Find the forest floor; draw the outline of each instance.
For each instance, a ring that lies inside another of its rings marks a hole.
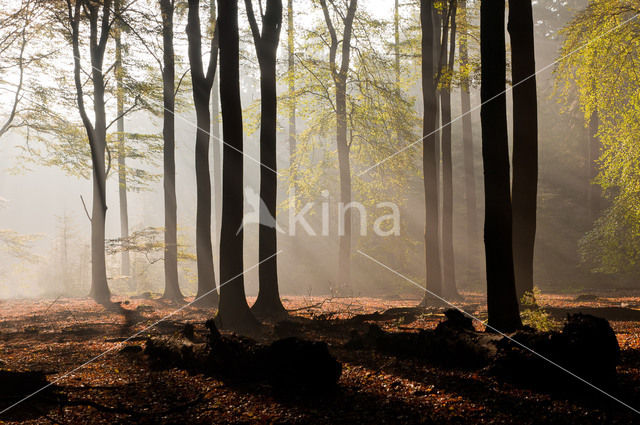
[[[321,397],[277,393],[266,383],[227,383],[213,377],[193,375],[178,369],[154,370],[137,347],[121,349],[126,346],[144,346],[147,336],[174,334],[188,322],[195,324],[196,332],[205,333],[204,323],[212,312],[188,306],[166,318],[181,306],[155,299],[113,297],[122,307],[110,311],[88,299],[8,300],[0,303],[0,366],[2,370],[45,371],[50,387],[0,415],[0,423],[42,423],[65,424],[94,423],[169,423],[184,424],[207,423],[430,423],[441,424],[484,423],[551,424],[570,423],[591,424],[639,422],[631,410],[603,396],[586,399],[570,394],[540,392],[499,381],[481,370],[444,369],[421,359],[399,358],[367,350],[354,350],[343,347],[350,336],[331,331],[331,322],[394,307],[414,307],[420,300],[399,300],[304,297],[285,296],[283,302],[293,315],[304,316],[327,326],[310,327],[304,338],[328,342],[331,353],[344,365],[337,392]],[[559,321],[569,312],[582,311],[609,319],[622,350],[621,363],[618,367],[619,385],[614,395],[636,409],[640,408],[640,291],[590,297],[570,295],[543,295],[538,301],[549,315]],[[443,309],[431,308],[410,319],[379,317],[375,322],[387,331],[408,331],[435,327],[443,318]],[[487,318],[483,299],[479,294],[463,293],[465,300],[458,306],[481,319]],[[0,411],[14,403],[7,383],[0,382]],[[260,339],[267,341],[277,339],[271,326]]]

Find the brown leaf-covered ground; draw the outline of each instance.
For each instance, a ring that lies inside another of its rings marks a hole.
[[[190,375],[182,370],[152,370],[143,354],[120,350],[125,346],[143,346],[147,336],[175,333],[187,322],[195,323],[197,332],[205,333],[204,323],[213,312],[188,306],[177,312],[178,305],[155,299],[115,298],[121,308],[106,309],[87,299],[27,300],[4,300],[0,306],[0,365],[3,370],[44,371],[52,386],[1,415],[0,420],[9,423],[42,423],[65,424],[94,423],[301,423],[431,423],[438,424],[477,423],[560,424],[636,423],[640,418],[631,410],[603,396],[586,397],[559,393],[549,394],[503,383],[479,370],[444,369],[420,359],[395,358],[370,351],[354,351],[342,347],[349,335],[323,330],[336,320],[396,307],[414,307],[419,300],[389,300],[361,298],[284,297],[284,304],[293,314],[317,320],[321,325],[306,331],[305,338],[325,340],[331,351],[344,365],[337,393],[321,397],[275,393],[268,385],[259,383],[225,382],[202,375]],[[620,386],[613,395],[635,408],[640,409],[640,293],[627,292],[576,299],[575,295],[543,295],[539,301],[550,315],[560,320],[569,312],[583,311],[609,318],[622,350],[622,364],[618,367]],[[376,322],[386,330],[405,331],[435,327],[443,318],[442,309],[430,309],[418,315],[415,320],[393,318]],[[460,307],[481,319],[487,318],[483,299],[479,294],[466,293]],[[0,381],[0,403],[3,409],[11,404],[11,389]],[[273,328],[267,327],[260,340],[275,339]]]

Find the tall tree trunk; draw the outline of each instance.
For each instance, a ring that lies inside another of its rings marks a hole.
[[[434,49],[435,45],[433,0],[420,0],[420,14],[422,34],[421,50],[422,54],[422,81],[423,103],[423,172],[426,216],[425,225],[426,291],[422,304],[427,305],[435,302],[431,294],[440,295],[442,290],[441,279],[441,268],[439,242],[439,204],[436,147],[437,142],[435,137],[437,101],[436,92]]]
[[[472,278],[472,261],[474,249],[477,245],[477,217],[476,188],[474,162],[473,135],[472,128],[472,119],[470,111],[470,82],[468,76],[464,75],[461,81],[461,110],[463,115],[462,120],[462,130],[464,165],[464,174],[466,222],[465,266],[468,280]],[[460,67],[465,68],[469,65],[468,50],[468,23],[466,15],[466,6],[467,0],[463,0],[460,4],[461,12],[460,14],[463,30],[460,34],[459,50],[460,56]]]
[[[533,269],[536,221],[538,172],[538,145],[537,100],[533,18],[531,1],[509,0],[508,28],[510,36],[511,45],[513,92],[513,183],[512,187],[513,209],[513,247],[516,293],[519,300],[527,292],[533,292]]]
[[[340,79],[336,82],[336,102],[337,134],[336,138],[339,166],[340,188],[340,202],[344,207],[348,206],[352,198],[351,188],[350,149],[347,139],[346,84],[346,78]],[[339,234],[338,275],[338,289],[343,292],[350,287],[351,275],[351,260],[352,226],[351,208],[346,208],[343,215],[344,225],[344,232]]]
[[[107,208],[106,201],[106,169],[105,165],[106,131],[105,92],[104,77],[102,69],[105,51],[109,35],[111,0],[105,0],[102,5],[77,1],[73,6],[71,0],[67,0],[67,4],[69,15],[74,62],[74,80],[76,88],[78,109],[89,140],[93,171],[93,196],[91,220],[91,247],[92,275],[90,296],[100,303],[108,303],[110,299],[110,291],[107,283],[105,249],[105,221]],[[89,119],[84,102],[83,84],[81,74],[80,32],[79,28],[83,9],[88,16],[90,31],[89,45],[91,64],[91,74],[93,86],[93,99],[94,123]],[[102,8],[102,18],[98,15]]]
[[[243,129],[239,77],[239,54],[238,9],[237,0],[218,0],[218,28],[220,40],[220,89],[222,116],[223,137],[225,142],[223,153],[223,182],[222,193],[223,199],[220,250],[220,304],[216,320],[223,329],[243,329],[256,327],[257,322],[250,310],[245,295],[243,269],[243,230],[242,225],[243,213]]]
[[[160,0],[163,24],[162,32],[163,38],[163,104],[164,108],[163,117],[163,163],[164,173],[163,178],[164,200],[165,232],[165,258],[164,262],[165,286],[163,298],[178,301],[184,299],[179,286],[177,255],[177,206],[175,176],[175,65],[173,37],[174,0]]]
[[[597,162],[600,156],[601,147],[599,138],[597,134],[599,126],[599,117],[597,109],[594,109],[589,120],[589,153],[588,157],[589,165],[589,179],[588,202],[588,209],[590,221],[593,222],[599,217],[601,210],[601,191],[600,186],[594,183],[594,180],[597,176],[599,171]]]
[[[274,0],[267,2],[266,10],[262,20],[262,32],[258,27],[251,0],[244,0],[260,68],[261,106],[260,150],[260,198],[259,255],[259,294],[251,310],[259,317],[277,318],[286,315],[286,311],[280,300],[278,285],[276,212],[277,206],[277,157],[276,153],[277,125],[276,59],[282,21],[282,0]]]
[[[445,54],[443,68],[447,68],[447,78],[441,90],[441,103],[443,127],[442,134],[443,181],[442,238],[443,278],[443,296],[448,299],[461,299],[456,287],[453,236],[453,180],[451,111],[451,76],[453,72],[455,53],[456,22],[455,18],[457,6],[456,0],[450,0],[449,7],[450,24],[449,29],[449,41],[447,36],[443,37],[443,48],[446,49],[448,43],[449,53],[448,59]]]
[[[196,245],[198,280],[198,289],[196,297],[198,305],[209,307],[217,305],[218,301],[218,296],[216,288],[211,233],[211,186],[209,164],[209,142],[210,116],[209,103],[217,61],[217,35],[213,36],[211,44],[210,59],[206,75],[203,69],[199,9],[200,0],[189,0],[188,24],[186,29],[189,45],[189,60],[191,67],[192,85],[197,127],[195,150],[195,163],[197,194],[196,223]]]
[[[432,8],[433,12],[434,42],[433,54],[434,56],[434,74],[438,76],[442,68],[443,59],[442,32],[442,19],[441,12],[435,8],[436,0],[433,0],[434,6]],[[435,135],[436,180],[439,190],[441,185],[441,142],[442,132],[438,130]],[[438,129],[441,127],[441,109],[438,100],[440,97],[439,78],[434,81],[436,93],[435,112],[435,125],[434,129]],[[438,220],[440,224],[441,206],[441,198],[439,195],[438,202]],[[438,238],[441,239],[441,229],[439,226],[438,233]],[[441,255],[440,249],[438,254]]]
[[[294,97],[295,95],[295,56],[294,37],[293,0],[288,0],[287,11],[287,25],[288,73],[288,88],[290,101],[289,118],[289,147],[290,165],[294,158],[296,147],[296,102]]]
[[[222,185],[222,144],[220,136],[219,113],[219,88],[218,75],[216,73],[212,87],[211,96],[211,132],[212,146],[213,200],[213,248],[214,258],[219,259],[219,249],[222,195],[221,193]],[[214,28],[216,21],[216,4],[215,0],[210,0],[210,25]]]
[[[118,170],[119,192],[119,200],[121,235],[122,240],[129,237],[127,185],[126,154],[124,128],[124,98],[123,75],[122,52],[121,30],[122,24],[120,20],[120,0],[114,0],[114,10],[118,21],[115,26],[115,52],[116,58],[115,62],[116,90],[118,144]],[[121,274],[130,279],[130,254],[128,250],[123,250],[121,254]],[[130,286],[133,281],[129,280]]]
[[[351,40],[353,29],[353,23],[357,7],[357,0],[349,0],[347,10],[342,18],[344,26],[341,41],[338,40],[337,34],[330,15],[326,0],[320,0],[325,20],[331,39],[329,57],[333,80],[335,85],[336,101],[336,140],[338,156],[340,185],[340,202],[345,211],[339,211],[341,223],[339,234],[338,273],[337,290],[343,292],[351,285],[351,242],[352,231],[351,208],[346,208],[351,202],[352,197],[351,188],[350,149],[347,134],[348,130],[347,121],[347,107],[346,103],[347,91],[347,78],[349,73],[350,63]],[[341,46],[341,60],[339,66],[336,59],[338,46]]]
[[[506,59],[504,25],[505,6],[503,1],[491,0],[481,0],[481,101],[482,143],[485,193],[485,245],[487,280],[487,297],[489,325],[502,332],[510,332],[521,326],[515,287],[512,244],[512,213],[510,193],[510,175],[505,86],[506,80]]]

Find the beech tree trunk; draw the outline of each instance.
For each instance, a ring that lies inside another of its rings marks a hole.
[[[287,15],[287,33],[288,65],[289,83],[288,87],[290,100],[289,121],[289,145],[290,165],[294,158],[296,147],[296,102],[294,98],[295,88],[295,56],[294,37],[293,0],[288,0]]]
[[[213,261],[213,253],[211,233],[211,186],[209,164],[209,136],[208,131],[211,125],[209,105],[211,92],[217,63],[217,35],[214,35],[211,42],[210,59],[206,75],[203,69],[199,9],[200,0],[189,0],[188,24],[186,29],[189,45],[189,60],[191,67],[192,89],[196,115],[197,128],[195,150],[195,163],[197,194],[196,225],[196,248],[198,277],[197,304],[206,307],[216,306],[218,302]]]
[[[455,265],[453,239],[453,175],[452,152],[451,99],[451,84],[450,77],[448,77],[440,93],[443,126],[442,133],[443,183],[442,238],[443,278],[443,296],[450,301],[460,299],[455,280]],[[455,17],[457,6],[456,0],[450,0],[449,7],[450,24],[448,32],[450,37],[443,36],[443,49],[448,48],[449,56],[445,55],[445,60],[442,67],[447,70],[449,76],[453,73],[455,50],[456,22]]]
[[[336,81],[336,103],[337,133],[336,138],[339,168],[340,186],[340,202],[345,208],[352,200],[351,186],[350,149],[347,139],[347,121],[346,98],[346,78],[341,78]],[[350,287],[351,275],[351,255],[352,233],[352,222],[351,209],[345,209],[343,217],[344,223],[344,232],[339,235],[338,276],[338,288],[340,292],[344,292]]]
[[[336,141],[339,167],[340,189],[340,202],[345,209],[350,203],[352,198],[351,185],[350,152],[350,145],[348,141],[347,108],[346,102],[347,92],[347,78],[349,73],[350,63],[351,41],[353,29],[353,23],[357,7],[357,0],[348,0],[346,13],[341,16],[343,24],[342,40],[338,40],[337,33],[328,8],[326,0],[320,0],[326,25],[331,37],[329,56],[330,67],[332,71],[332,77],[335,85],[336,125]],[[343,220],[343,231],[339,231],[338,271],[337,288],[338,292],[345,292],[351,285],[351,244],[352,230],[351,209],[346,209],[339,220]],[[341,47],[341,53],[340,64],[337,63],[337,55],[338,47]]]
[[[174,0],[160,0],[163,26],[162,30],[163,40],[163,104],[164,108],[163,117],[163,182],[164,196],[165,240],[164,263],[165,285],[163,298],[178,301],[183,299],[179,284],[177,256],[177,206],[175,176],[175,68],[173,36]]]
[[[425,223],[426,292],[422,304],[426,305],[439,302],[434,300],[432,294],[440,295],[442,287],[441,282],[441,268],[439,244],[439,205],[438,182],[436,147],[437,142],[435,137],[437,104],[434,56],[435,39],[434,34],[434,15],[433,0],[420,0],[420,14],[422,34],[421,50],[422,54],[423,127],[423,168],[426,218]]]
[[[220,304],[216,319],[219,326],[226,329],[241,329],[254,328],[258,324],[247,303],[245,293],[243,272],[243,231],[242,227],[243,215],[243,129],[239,79],[239,54],[238,9],[237,0],[218,0],[218,31],[220,39],[220,88],[223,136],[225,143],[223,153],[223,181],[222,194],[223,198],[220,248]]]
[[[468,280],[473,278],[472,271],[473,255],[477,242],[477,214],[476,191],[472,123],[472,118],[470,112],[470,85],[469,78],[464,76],[461,81],[461,110],[463,115],[462,120],[462,133],[464,164],[464,181],[465,193],[466,227],[465,265]],[[467,28],[468,22],[466,18],[466,4],[467,0],[463,0],[460,4],[463,30],[460,34],[459,50],[461,67],[467,67],[469,62],[468,55],[468,39]]]
[[[537,191],[538,177],[538,142],[537,99],[533,18],[531,1],[509,0],[508,28],[510,36],[512,56],[513,104],[513,183],[512,187],[513,209],[513,248],[516,291],[519,300],[526,292],[532,292],[534,284],[533,273],[534,250],[536,230]]]
[[[213,176],[212,180],[213,190],[213,247],[214,258],[219,260],[219,247],[222,204],[221,187],[222,189],[222,144],[220,136],[219,113],[219,84],[217,72],[212,86],[211,97],[211,122],[212,156],[212,172]],[[215,0],[210,0],[210,26],[215,29],[216,19],[216,4]]]
[[[116,14],[117,23],[115,25],[115,62],[116,92],[118,145],[118,169],[120,224],[121,228],[121,238],[126,240],[129,236],[127,186],[126,154],[124,129],[124,98],[123,75],[121,30],[122,24],[120,20],[120,0],[114,0],[114,10]],[[121,254],[121,274],[130,279],[130,254],[128,250],[123,250]],[[129,280],[130,286],[133,281]]]
[[[512,244],[512,211],[510,189],[510,173],[505,91],[506,75],[506,59],[504,25],[505,6],[503,1],[493,0],[481,0],[481,101],[482,143],[485,193],[485,245],[487,280],[488,325],[502,332],[511,332],[521,326],[515,287]]]
[[[71,0],[67,0],[67,5],[71,30],[71,38],[74,60],[74,80],[76,89],[78,109],[89,140],[92,161],[93,197],[91,219],[91,251],[92,273],[90,296],[100,303],[107,304],[110,300],[110,291],[107,283],[105,249],[105,223],[107,207],[106,202],[106,172],[105,159],[106,137],[105,87],[103,69],[104,56],[109,34],[112,1],[106,0],[101,4],[89,3],[78,0],[72,5]],[[79,28],[83,9],[89,22],[90,34],[89,43],[93,97],[94,123],[89,119],[84,102],[84,93],[81,72],[80,33]]]
[[[245,0],[246,7],[260,68],[261,106],[260,150],[260,198],[259,255],[259,294],[251,310],[259,317],[277,318],[286,315],[286,311],[280,300],[278,285],[277,256],[277,229],[271,219],[276,219],[277,201],[277,163],[276,159],[277,123],[276,60],[282,20],[282,0],[272,0],[267,3],[266,10],[262,20],[262,33],[259,28],[253,11],[252,0]]]

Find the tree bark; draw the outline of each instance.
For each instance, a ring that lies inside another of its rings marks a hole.
[[[443,127],[442,131],[443,185],[442,236],[443,280],[443,296],[450,301],[460,299],[455,280],[455,265],[453,239],[453,180],[451,111],[451,76],[453,72],[455,53],[456,22],[455,18],[457,6],[456,0],[450,0],[448,7],[450,20],[449,31],[449,37],[443,37],[443,49],[449,48],[448,57],[445,55],[443,66],[447,71],[447,78],[440,92]]]
[[[220,251],[219,253],[220,230],[222,205],[222,144],[220,136],[219,113],[219,84],[217,72],[212,86],[211,97],[211,130],[212,148],[213,198],[213,246],[214,258],[219,260]],[[213,28],[216,22],[216,4],[215,0],[210,0],[210,23]]]
[[[222,116],[223,136],[225,143],[223,153],[223,183],[222,192],[223,198],[220,249],[220,303],[216,321],[220,327],[228,329],[243,329],[254,328],[258,324],[246,301],[243,272],[243,231],[242,227],[243,213],[243,129],[239,79],[239,52],[238,9],[237,0],[218,0],[218,29],[220,40],[220,89]]]
[[[188,22],[186,29],[189,47],[189,60],[191,68],[192,88],[196,117],[197,127],[195,149],[195,162],[197,197],[196,220],[196,246],[198,279],[197,304],[206,307],[216,306],[218,302],[218,296],[216,288],[211,233],[211,185],[209,165],[209,142],[210,116],[209,103],[217,62],[218,37],[216,32],[211,41],[210,58],[206,75],[203,69],[199,8],[200,0],[189,0]]]
[[[513,247],[516,293],[519,300],[527,292],[533,292],[533,266],[536,229],[537,191],[538,177],[538,143],[537,98],[534,39],[533,15],[531,1],[509,0],[508,28],[510,36],[512,56],[513,104],[513,183],[512,187],[513,209]]]
[[[485,245],[487,280],[487,297],[489,325],[502,332],[511,332],[521,326],[515,287],[512,244],[512,210],[510,194],[510,175],[505,86],[506,80],[506,59],[504,25],[505,1],[491,0],[481,0],[481,101],[482,143],[485,193]]]
[[[288,0],[287,15],[287,25],[288,72],[289,84],[288,86],[290,102],[289,119],[289,146],[290,166],[294,159],[296,148],[296,102],[294,97],[295,95],[295,54],[294,39],[293,0]]]
[[[477,214],[476,191],[472,123],[470,100],[470,82],[468,76],[463,76],[461,83],[461,110],[463,115],[462,120],[462,134],[463,144],[464,166],[465,203],[466,211],[466,229],[465,262],[466,271],[468,279],[472,279],[472,259],[477,240]],[[467,0],[463,0],[460,4],[463,30],[460,34],[459,50],[461,67],[465,68],[469,65],[468,50],[468,37],[467,28],[468,22],[466,18],[466,6]]]
[[[253,37],[260,70],[261,105],[260,152],[260,198],[259,255],[259,294],[251,310],[259,317],[277,318],[286,315],[286,311],[280,300],[278,285],[277,256],[277,232],[275,224],[271,220],[276,218],[277,200],[277,158],[276,154],[277,118],[276,63],[278,46],[282,21],[282,0],[272,0],[267,3],[266,10],[262,20],[262,33],[259,28],[253,11],[252,0],[244,0]]]
[[[93,170],[93,196],[91,220],[91,251],[92,273],[90,296],[100,303],[107,304],[110,300],[110,291],[107,283],[105,249],[105,221],[107,208],[106,201],[106,169],[105,165],[106,133],[105,90],[104,75],[102,69],[106,46],[109,34],[111,0],[105,0],[102,5],[77,0],[75,5],[71,5],[71,0],[67,0],[69,22],[71,27],[71,37],[74,60],[74,79],[76,90],[78,107],[89,141]],[[83,6],[86,7],[90,29],[90,38],[89,42],[93,88],[94,123],[89,119],[84,102],[83,86],[81,76],[81,63],[79,33],[79,26]],[[98,15],[102,8],[102,18]]]
[[[127,179],[124,118],[124,98],[123,75],[121,30],[122,24],[120,20],[120,0],[114,0],[114,10],[118,21],[115,26],[115,52],[116,58],[115,62],[116,90],[117,117],[118,163],[119,199],[120,220],[121,232],[121,239],[126,240],[129,236],[128,200],[127,197]],[[121,254],[121,274],[130,279],[130,254],[128,250],[123,250]],[[129,280],[129,284],[132,285],[132,280]]]
[[[339,167],[340,189],[340,202],[345,208],[352,200],[351,185],[350,151],[347,134],[348,130],[346,97],[347,93],[347,80],[350,64],[351,41],[353,29],[353,23],[357,6],[357,0],[350,0],[342,21],[344,26],[341,41],[338,40],[336,30],[330,15],[326,0],[320,0],[326,24],[330,34],[331,40],[329,56],[329,60],[336,93],[336,139]],[[351,209],[345,209],[343,218],[345,231],[339,234],[338,271],[337,290],[343,293],[351,284],[351,244],[352,230]],[[341,47],[341,62],[339,68],[336,59],[339,44]]]
[[[160,0],[160,4],[163,24],[162,32],[163,38],[163,104],[164,108],[163,115],[163,174],[165,229],[165,257],[164,262],[165,286],[163,298],[179,301],[183,299],[179,284],[177,256],[177,206],[175,176],[175,65],[173,35],[174,0]]]
[[[433,294],[439,296],[442,290],[441,279],[441,268],[439,244],[439,205],[438,182],[435,132],[437,103],[435,73],[435,56],[434,17],[433,0],[420,0],[420,14],[422,34],[421,50],[422,54],[422,71],[423,113],[423,168],[426,218],[425,223],[426,292],[422,304],[426,305],[434,303]]]

